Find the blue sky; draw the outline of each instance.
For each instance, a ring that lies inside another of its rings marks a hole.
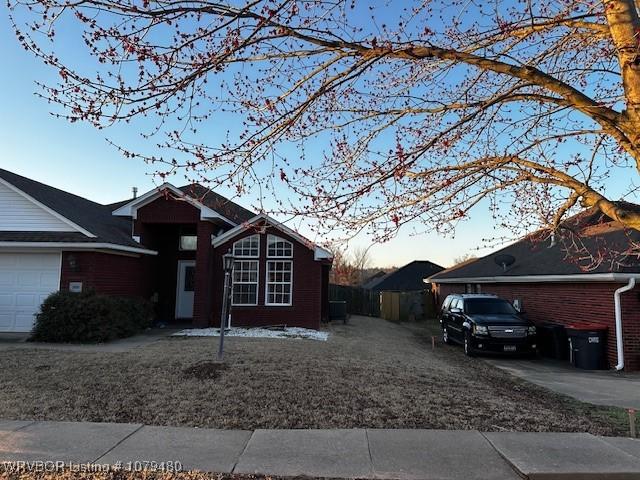
[[[111,203],[130,196],[131,186],[136,186],[143,192],[154,187],[153,168],[137,160],[126,159],[105,141],[105,136],[115,137],[129,145],[135,145],[139,138],[135,129],[119,126],[107,131],[99,131],[86,124],[72,124],[49,115],[50,105],[35,96],[35,80],[44,82],[56,80],[56,72],[44,66],[30,54],[22,50],[16,40],[4,10],[0,18],[0,50],[3,60],[3,73],[0,77],[0,167],[102,203]],[[494,229],[486,204],[474,209],[471,219],[459,225],[455,237],[444,238],[433,234],[415,234],[412,227],[407,227],[394,239],[384,244],[373,245],[370,250],[373,264],[377,266],[402,265],[416,259],[430,260],[445,266],[451,266],[453,259],[467,253],[486,254],[491,249],[475,250],[486,239],[510,234]],[[370,244],[367,238],[357,238],[352,245],[366,246]],[[309,234],[301,220],[295,220],[290,224]],[[66,54],[74,53],[74,45],[63,45]],[[168,179],[178,185],[185,183],[181,178]],[[250,207],[250,200],[236,199],[240,203]],[[231,192],[218,190],[221,194],[229,196]],[[415,230],[419,231],[424,227],[416,225]]]

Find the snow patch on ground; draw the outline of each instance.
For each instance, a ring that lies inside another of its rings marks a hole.
[[[298,327],[290,327],[282,329],[252,328],[243,328],[233,327],[225,331],[225,336],[234,337],[263,338],[291,338],[298,339],[298,338],[322,341],[327,341],[329,333]],[[175,336],[216,337],[220,335],[220,328],[204,328],[202,329],[185,329],[173,334]]]

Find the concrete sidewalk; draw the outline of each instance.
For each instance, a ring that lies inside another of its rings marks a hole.
[[[69,422],[0,421],[0,462],[29,461],[58,461],[77,464],[122,464],[125,468],[128,462],[181,462],[185,470],[192,469],[210,472],[345,478],[415,480],[419,479],[516,480],[520,478],[539,479],[640,479],[640,441],[622,438],[603,438],[581,433],[483,433],[472,431],[357,429],[349,430],[265,430],[247,431],[145,426],[137,424],[120,424]]]

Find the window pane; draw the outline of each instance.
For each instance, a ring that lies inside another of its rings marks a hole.
[[[289,258],[293,256],[293,248],[292,243],[281,238],[273,235],[268,236],[267,252],[267,256],[273,258]]]
[[[197,250],[197,235],[180,235],[180,250],[193,251]]]
[[[292,271],[293,261],[268,261],[266,278],[267,282],[267,294],[266,303],[273,305],[290,305],[292,302]]]
[[[234,257],[259,257],[259,235],[251,235],[253,236],[246,237],[234,243],[233,248],[233,253]]]
[[[254,260],[240,260],[234,262],[234,266],[232,276],[233,281],[232,300],[232,305],[253,305],[257,304],[258,272],[258,261]]]
[[[195,266],[186,266],[184,273],[184,292],[190,292],[194,291],[195,281]]]

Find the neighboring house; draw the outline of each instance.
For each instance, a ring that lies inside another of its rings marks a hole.
[[[443,270],[443,267],[428,261],[416,260],[396,270],[369,282],[364,287],[372,292],[379,293],[381,318],[394,321],[414,320],[432,316],[434,312],[433,302],[429,293],[430,285],[424,283],[423,279]]]
[[[383,271],[381,270],[369,276],[364,280],[360,286],[360,287],[368,290],[377,283],[378,280],[385,276],[388,272]]]
[[[519,300],[526,315],[535,322],[549,321],[564,324],[602,324],[608,327],[608,359],[611,366],[618,365],[618,354],[614,292],[628,283],[631,278],[640,278],[640,262],[637,255],[623,255],[634,243],[640,241],[640,234],[635,231],[625,231],[622,226],[597,211],[589,210],[571,218],[565,222],[566,231],[575,232],[571,239],[548,238],[542,242],[539,232],[487,256],[469,261],[431,276],[427,280],[434,284],[438,306],[449,293],[493,293],[511,301]],[[626,370],[640,370],[640,286],[621,295],[621,316],[624,362]],[[577,246],[581,251],[572,250]]]
[[[429,289],[429,285],[424,283],[424,279],[444,270],[444,268],[429,261],[419,260],[415,260],[402,267],[384,275],[371,280],[362,287],[377,292],[387,291],[402,292],[410,292],[423,291]]]
[[[75,291],[90,289],[109,295],[136,296],[150,299],[156,303],[158,319],[166,321],[191,321],[195,327],[219,326],[223,283],[222,255],[231,250],[236,258],[233,277],[232,306],[232,325],[283,325],[319,328],[322,317],[328,315],[328,278],[332,260],[329,252],[315,245],[294,231],[263,214],[257,215],[202,186],[195,184],[179,188],[167,183],[138,197],[110,205],[102,205],[0,169],[0,331],[26,332],[32,328],[35,314],[46,296],[60,289]]]

